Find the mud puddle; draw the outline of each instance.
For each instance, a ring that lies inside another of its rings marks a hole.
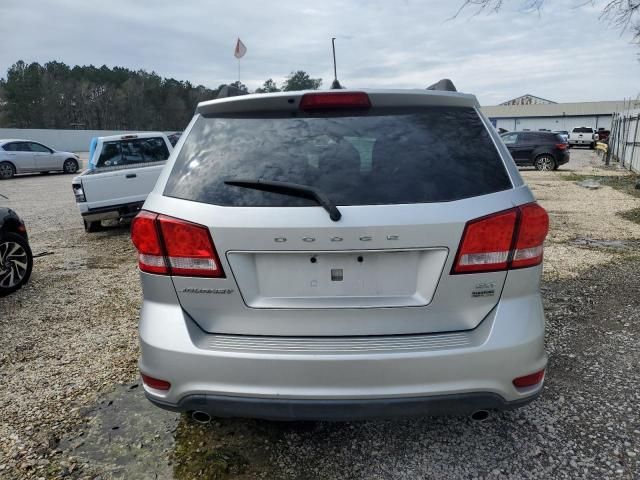
[[[86,409],[87,424],[62,440],[58,448],[62,453],[75,459],[80,467],[77,473],[97,475],[104,479],[189,479],[194,478],[217,479],[242,479],[283,478],[283,473],[274,471],[272,457],[286,432],[301,431],[315,428],[316,423],[300,422],[288,422],[284,423],[239,419],[215,419],[207,424],[197,423],[187,416],[162,410],[152,405],[145,397],[141,383],[137,382],[126,385],[119,385],[111,392],[101,397],[94,406]]]

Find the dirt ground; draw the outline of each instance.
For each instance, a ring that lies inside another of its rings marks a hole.
[[[462,417],[428,418],[345,423],[304,422],[282,423],[234,419],[200,425],[183,416],[159,410],[145,400],[137,375],[137,322],[140,294],[134,254],[126,226],[95,234],[85,234],[71,191],[70,175],[24,176],[0,183],[0,192],[11,199],[7,203],[25,218],[36,260],[31,283],[15,294],[0,300],[0,478],[237,478],[326,479],[465,478],[640,478],[637,456],[640,452],[640,381],[638,377],[640,321],[640,226],[629,213],[640,207],[640,200],[628,172],[604,167],[590,150],[572,149],[572,161],[556,172],[522,171],[523,176],[551,217],[551,232],[546,245],[543,290],[547,319],[547,348],[550,358],[544,395],[525,409],[495,414],[483,424]],[[577,183],[597,176],[599,188],[589,189]]]

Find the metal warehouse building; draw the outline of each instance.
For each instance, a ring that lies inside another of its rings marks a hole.
[[[496,106],[487,106],[480,108],[496,128],[502,128],[509,131],[520,130],[538,130],[542,129],[571,131],[574,127],[581,126],[610,129],[612,116],[614,112],[623,110],[630,103],[622,101],[579,102],[573,103],[558,103],[528,94]]]

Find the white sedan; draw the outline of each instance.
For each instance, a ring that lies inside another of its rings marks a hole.
[[[80,166],[79,157],[73,153],[69,152],[57,151],[40,143],[28,140],[10,139],[0,140],[0,180],[8,179],[19,173],[39,172],[44,173],[52,171],[62,171],[69,174],[77,172]]]

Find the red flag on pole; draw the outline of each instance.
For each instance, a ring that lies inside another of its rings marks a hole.
[[[242,58],[246,53],[247,49],[243,42],[238,38],[234,53],[234,56],[238,59]]]

